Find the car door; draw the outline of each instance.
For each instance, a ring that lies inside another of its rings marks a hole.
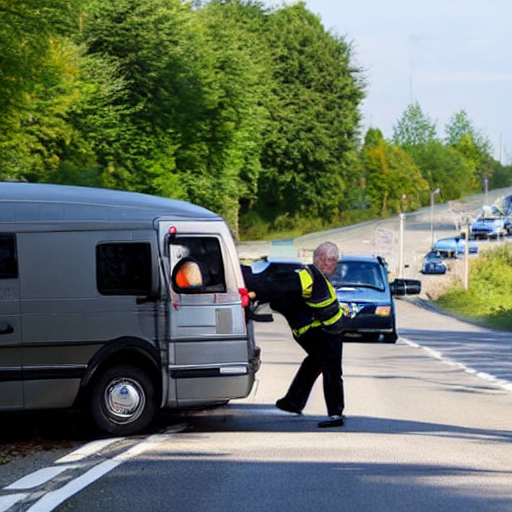
[[[20,291],[17,254],[16,237],[14,233],[0,233],[0,410],[17,410],[23,407],[22,357],[21,344],[20,313]]]
[[[193,405],[227,400],[244,394],[236,389],[241,386],[245,391],[248,372],[248,338],[239,291],[227,264],[227,253],[222,237],[215,234],[181,232],[169,242],[169,267],[171,291],[170,328],[171,341],[170,375],[175,387],[176,398],[179,405]]]

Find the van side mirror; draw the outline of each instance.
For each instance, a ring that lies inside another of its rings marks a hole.
[[[421,281],[414,279],[396,279],[390,283],[390,287],[392,295],[400,296],[407,295],[417,295],[421,293]]]

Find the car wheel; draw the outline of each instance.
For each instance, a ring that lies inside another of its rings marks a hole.
[[[153,383],[146,373],[136,366],[114,366],[98,376],[92,384],[89,397],[91,414],[97,427],[107,433],[119,435],[131,435],[139,432],[150,424],[155,415],[156,408],[155,391]]]
[[[384,334],[383,339],[384,343],[396,343],[398,337],[397,337],[396,333],[393,333],[389,334]]]

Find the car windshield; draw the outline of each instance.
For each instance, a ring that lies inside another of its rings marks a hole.
[[[484,223],[484,224],[489,223],[494,223],[501,222],[502,220],[501,218],[493,217],[482,217],[477,219],[477,222]]]
[[[360,262],[356,261],[346,262],[342,261],[338,263],[338,278],[337,282],[333,283],[336,287],[344,287],[348,286],[359,287],[367,287],[384,290],[385,286],[379,265],[368,262]]]

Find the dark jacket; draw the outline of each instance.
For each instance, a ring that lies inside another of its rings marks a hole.
[[[255,292],[257,301],[261,304],[268,303],[273,310],[283,315],[290,326],[295,337],[299,337],[312,328],[319,327],[333,334],[338,334],[342,332],[343,312],[332,286],[321,271],[314,265],[270,265],[266,270],[257,274],[252,273],[249,268],[242,267],[246,284],[249,290]]]

